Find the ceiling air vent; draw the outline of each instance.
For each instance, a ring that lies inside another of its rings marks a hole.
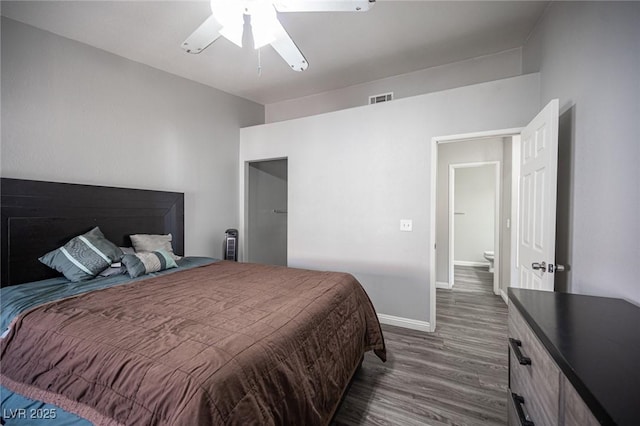
[[[391,101],[393,98],[393,92],[383,94],[375,95],[369,97],[369,104],[376,104],[378,103]]]

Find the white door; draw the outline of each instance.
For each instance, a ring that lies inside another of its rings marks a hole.
[[[519,224],[518,252],[519,286],[523,288],[554,291],[556,208],[559,100],[554,99],[521,131],[520,173]]]

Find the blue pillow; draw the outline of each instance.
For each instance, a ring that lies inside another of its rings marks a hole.
[[[63,246],[48,253],[39,258],[40,262],[62,273],[69,280],[73,282],[83,281],[93,278],[108,267],[114,262],[120,261],[123,254],[121,249],[106,239],[97,226],[90,231],[82,235],[73,238]]]

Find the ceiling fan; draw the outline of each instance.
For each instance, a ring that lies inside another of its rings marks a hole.
[[[277,13],[294,12],[364,12],[374,5],[375,0],[210,0],[212,14],[182,43],[182,47],[187,53],[197,54],[201,52],[222,35],[235,44],[242,47],[245,26],[245,17],[248,17],[253,41],[253,48],[258,49],[269,43],[290,66],[293,71],[304,71],[309,64],[279,21]]]

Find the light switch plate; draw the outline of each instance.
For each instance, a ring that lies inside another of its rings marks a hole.
[[[412,230],[412,220],[410,219],[401,219],[400,222],[400,230],[402,231],[411,232]]]

